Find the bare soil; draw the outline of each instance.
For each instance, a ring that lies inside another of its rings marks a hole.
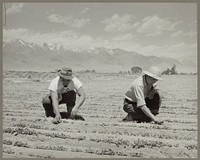
[[[45,118],[44,111],[41,103],[42,99],[48,92],[48,86],[51,80],[56,75],[52,73],[17,72],[4,72],[3,87],[3,158],[103,158],[128,158],[132,157],[145,158],[197,158],[197,75],[172,75],[163,77],[164,80],[158,84],[163,100],[158,117],[165,121],[163,125],[158,125],[151,123],[121,122],[126,115],[122,108],[124,94],[130,84],[136,77],[135,75],[115,74],[99,74],[95,73],[77,74],[78,78],[82,81],[87,97],[86,101],[80,109],[78,114],[85,118],[85,121],[67,119],[63,119],[62,123],[55,125]],[[60,105],[60,111],[66,111],[65,105]]]

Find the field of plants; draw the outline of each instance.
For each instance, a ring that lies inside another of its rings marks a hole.
[[[87,98],[85,102],[81,107],[78,114],[84,117],[85,121],[67,119],[63,119],[62,123],[55,125],[45,118],[41,102],[43,97],[48,93],[48,86],[51,80],[55,77],[55,73],[20,72],[10,71],[4,72],[3,87],[3,158],[189,158],[197,158],[198,144],[197,137],[198,133],[197,118],[197,75],[175,75],[163,76],[164,81],[158,83],[163,100],[158,117],[164,121],[164,125],[160,125],[149,123],[121,122],[126,115],[122,108],[124,96],[124,94],[130,84],[137,76],[135,75],[118,74],[82,73],[76,73],[77,77],[82,81]],[[65,105],[60,105],[60,111],[66,111]]]

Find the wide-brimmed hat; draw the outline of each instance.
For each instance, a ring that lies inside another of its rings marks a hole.
[[[161,77],[162,74],[160,69],[157,67],[154,66],[150,67],[147,71],[143,71],[144,74],[149,76],[158,80],[163,80]]]
[[[63,78],[66,79],[70,79],[71,80],[73,78],[72,73],[72,69],[68,67],[63,67],[62,69],[58,70],[58,75]]]

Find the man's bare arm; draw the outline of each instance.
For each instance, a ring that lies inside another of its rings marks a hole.
[[[85,92],[84,91],[82,87],[81,86],[78,90],[78,95],[80,96],[78,101],[76,105],[78,108],[82,105],[86,98]]]
[[[80,96],[78,101],[73,108],[70,116],[73,118],[76,114],[77,114],[78,110],[83,103],[85,101],[86,97],[85,93],[82,87],[78,89],[78,95]]]
[[[61,116],[59,110],[58,98],[58,94],[54,91],[50,91],[51,99],[52,99],[52,103],[55,114],[55,118],[59,123],[61,120]]]

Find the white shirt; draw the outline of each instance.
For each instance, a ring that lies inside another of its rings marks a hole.
[[[48,88],[50,91],[54,91],[58,93],[58,100],[60,101],[62,98],[62,94],[64,93],[68,93],[66,92],[71,91],[73,90],[77,93],[78,90],[81,86],[82,88],[82,83],[75,77],[73,77],[73,78],[69,83],[67,87],[64,87],[61,81],[60,76],[58,76],[52,80]]]
[[[126,98],[131,101],[137,103],[137,107],[142,107],[140,106],[146,105],[145,98],[149,96],[148,95],[151,89],[152,89],[152,85],[148,85],[145,80],[144,77],[145,76],[141,76],[139,77],[132,82],[128,90],[125,94],[125,98]]]

